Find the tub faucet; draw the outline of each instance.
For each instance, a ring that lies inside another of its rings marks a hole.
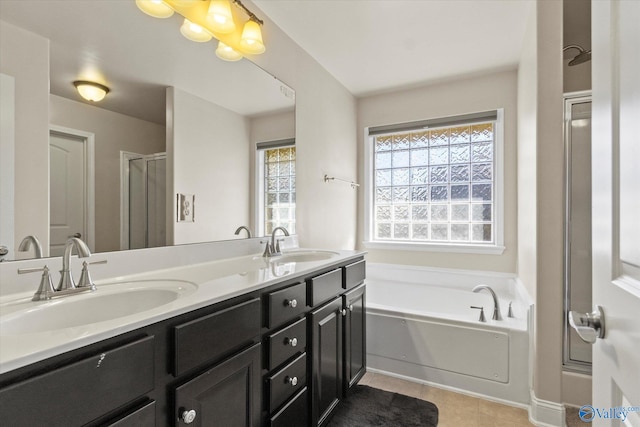
[[[75,247],[78,253],[78,257],[89,257],[91,254],[90,250],[86,244],[79,238],[75,237],[68,239],[65,245],[65,249],[63,259],[63,267],[62,267],[60,280],[56,289],[58,291],[76,288],[70,269],[70,259],[73,248]]]
[[[491,287],[487,285],[482,285],[482,284],[474,287],[472,291],[475,293],[479,292],[483,290],[487,290],[491,295],[493,299],[494,304],[494,308],[492,318],[492,320],[499,320],[499,321],[503,320],[500,310],[498,297]]]

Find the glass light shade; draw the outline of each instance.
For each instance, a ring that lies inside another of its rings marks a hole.
[[[226,34],[235,31],[235,23],[233,19],[229,2],[226,0],[211,0],[207,15],[207,22],[212,30],[219,33]]]
[[[261,31],[260,24],[252,20],[250,20],[245,23],[240,41],[240,45],[245,52],[252,54],[260,54],[265,51],[265,47],[263,43]]]
[[[139,9],[145,13],[153,17],[160,18],[167,18],[173,15],[174,13],[173,9],[169,6],[162,0],[136,0],[136,4]]]
[[[235,50],[229,46],[220,41],[216,50],[216,55],[221,59],[228,61],[237,61],[243,58],[243,55]]]
[[[180,30],[183,36],[190,40],[197,42],[206,42],[212,39],[212,36],[199,25],[192,22],[185,18]]]
[[[109,91],[109,88],[103,85],[97,83],[86,81],[75,81],[74,84],[80,95],[85,99],[89,101],[96,102],[101,101],[106,95]]]

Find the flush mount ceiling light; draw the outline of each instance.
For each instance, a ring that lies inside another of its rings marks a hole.
[[[222,59],[229,61],[241,60],[244,55],[260,54],[265,51],[261,28],[264,23],[239,0],[136,0],[136,4],[146,14],[157,17],[169,17],[167,9],[180,15],[185,18],[180,30],[183,35],[192,41],[205,42],[215,38],[219,41],[215,54]],[[232,3],[237,8],[231,8]]]
[[[97,102],[101,101],[106,95],[110,91],[108,87],[98,83],[87,81],[82,81],[81,80],[72,82],[81,96],[88,101]]]

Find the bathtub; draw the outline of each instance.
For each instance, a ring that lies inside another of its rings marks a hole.
[[[383,373],[518,406],[527,406],[529,402],[529,314],[530,302],[524,290],[513,275],[506,274],[423,268],[372,263],[367,266],[367,366],[369,371]],[[504,321],[491,320],[493,301],[489,292],[472,293],[471,289],[478,284],[488,284],[497,293]],[[471,309],[471,305],[484,307],[486,322],[479,322],[479,310]],[[515,318],[507,318],[507,312],[510,301]]]

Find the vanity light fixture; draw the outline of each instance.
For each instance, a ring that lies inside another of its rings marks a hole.
[[[171,17],[174,13],[173,9],[167,5],[164,1],[160,0],[136,0],[136,4],[140,10],[149,15],[153,17],[160,18],[166,18]]]
[[[236,51],[232,47],[228,46],[221,41],[219,41],[218,46],[216,50],[216,56],[223,60],[232,62],[237,61],[243,58],[242,54]]]
[[[98,83],[87,81],[79,80],[73,82],[79,94],[85,99],[89,101],[98,102],[102,100],[110,90],[107,86]]]
[[[192,22],[185,18],[183,23],[180,29],[181,34],[188,39],[192,41],[199,42],[206,42],[211,41],[212,37],[204,28],[199,25]]]
[[[214,31],[224,34],[235,32],[236,26],[231,12],[230,3],[226,0],[211,0],[209,6],[207,16],[207,21],[211,26]]]
[[[180,31],[186,38],[198,42],[205,42],[215,38],[219,41],[215,54],[220,58],[227,61],[236,61],[248,54],[260,54],[266,51],[262,35],[261,27],[264,23],[239,0],[136,0],[137,6],[148,15],[164,18],[169,16],[167,9],[172,13],[176,12],[184,18]],[[231,3],[247,15],[249,19],[242,23],[245,19],[238,18],[243,14],[232,10]]]
[[[265,51],[265,47],[262,38],[260,24],[250,17],[250,20],[245,23],[240,42],[240,46],[249,53],[254,54],[260,54]]]

